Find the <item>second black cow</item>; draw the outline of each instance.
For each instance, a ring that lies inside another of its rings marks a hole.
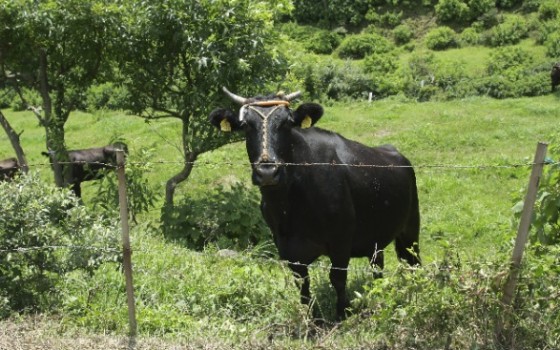
[[[3,181],[13,179],[19,171],[19,165],[16,158],[7,158],[9,159],[0,160],[0,181]]]
[[[103,178],[105,171],[115,169],[117,164],[116,159],[116,150],[122,150],[128,154],[128,149],[127,145],[121,142],[118,142],[102,147],[74,150],[69,150],[68,153],[70,167],[63,167],[66,184],[70,184],[73,191],[77,197],[81,198],[81,183],[85,181],[96,180]],[[43,152],[43,155],[50,157],[49,153]]]
[[[336,133],[313,127],[323,114],[323,107],[314,103],[304,103],[294,110],[290,109],[290,101],[299,96],[299,93],[250,98],[244,98],[223,90],[242,107],[235,113],[225,109],[216,109],[209,116],[210,123],[224,131],[241,131],[245,133],[247,151],[252,168],[252,181],[260,188],[262,213],[271,231],[281,259],[286,260],[297,278],[301,279],[301,302],[308,303],[310,299],[308,265],[322,255],[328,256],[331,262],[330,280],[337,294],[337,316],[343,319],[349,303],[346,294],[347,268],[351,257],[367,257],[371,263],[383,268],[383,249],[394,241],[398,257],[411,265],[420,264],[418,240],[420,220],[415,174],[410,162],[392,146],[369,147],[345,138]]]

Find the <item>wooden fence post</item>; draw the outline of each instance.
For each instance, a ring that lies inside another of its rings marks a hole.
[[[125,171],[124,150],[117,150],[116,154],[117,158],[117,173],[119,185],[119,198],[120,214],[122,229],[123,259],[123,264],[126,282],[126,286],[129,318],[129,336],[135,336],[137,332],[134,291],[133,283],[132,266],[131,257],[132,253],[131,249],[129,233],[128,214]]]
[[[539,141],[536,151],[531,174],[527,191],[525,198],[512,257],[510,271],[506,282],[503,289],[503,293],[501,301],[505,311],[508,312],[513,300],[517,284],[519,272],[524,251],[528,238],[534,206],[536,199],[539,184],[543,169],[545,156],[547,151],[547,144]],[[496,326],[495,335],[497,340],[502,343],[504,342],[503,334],[504,330],[503,320],[499,320]]]

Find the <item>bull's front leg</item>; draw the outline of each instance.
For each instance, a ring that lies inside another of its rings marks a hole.
[[[301,301],[304,304],[309,305],[311,300],[310,291],[310,282],[308,270],[308,267],[305,265],[297,263],[291,263],[290,261],[289,266],[292,271],[298,285],[300,289],[300,293]]]
[[[337,258],[331,257],[331,262],[330,279],[331,283],[335,290],[337,295],[337,299],[336,310],[338,320],[344,320],[346,317],[347,308],[350,306],[346,293],[347,272],[349,261],[349,257]]]

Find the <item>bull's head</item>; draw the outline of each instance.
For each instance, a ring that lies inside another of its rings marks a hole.
[[[235,102],[241,106],[238,115],[226,109],[217,109],[210,113],[209,119],[212,124],[225,132],[234,131],[243,131],[245,134],[247,150],[253,171],[252,179],[254,184],[260,186],[271,186],[279,184],[285,175],[286,164],[293,162],[292,154],[294,150],[293,133],[312,126],[319,120],[323,113],[323,109],[320,105],[313,103],[304,103],[294,110],[290,109],[290,102],[300,96],[300,91],[286,95],[280,93],[275,95],[264,97],[244,98],[229,92],[224,86],[223,91]]]

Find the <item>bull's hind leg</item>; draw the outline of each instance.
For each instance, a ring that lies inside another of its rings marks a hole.
[[[419,247],[419,232],[420,226],[419,213],[416,211],[409,220],[405,231],[395,239],[395,246],[397,255],[399,259],[404,260],[411,266],[419,265],[421,264]]]

